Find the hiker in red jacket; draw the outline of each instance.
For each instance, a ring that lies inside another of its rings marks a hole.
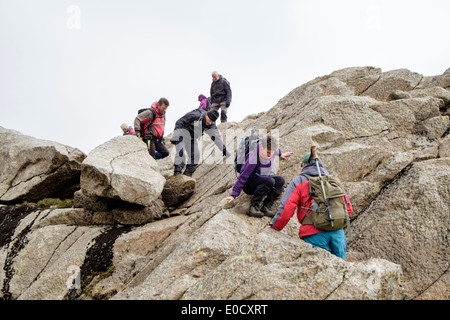
[[[143,109],[134,120],[134,127],[137,137],[141,137],[144,143],[148,146],[149,154],[155,159],[161,159],[166,157],[169,155],[169,151],[163,142],[164,141],[165,117],[166,111],[169,105],[169,101],[165,98],[161,98],[158,102],[154,102],[150,108]]]
[[[284,228],[297,209],[297,218],[301,225],[299,231],[300,238],[316,247],[322,248],[345,260],[346,246],[347,240],[343,229],[332,231],[321,231],[311,224],[305,224],[305,220],[306,214],[299,207],[310,208],[313,202],[309,192],[309,181],[305,176],[299,175],[292,180],[286,189],[284,193],[277,213],[274,217],[270,225],[273,229],[280,231]],[[305,174],[311,176],[318,176],[318,168],[315,160],[310,164],[310,152],[303,156],[301,174]],[[348,216],[352,213],[353,209],[348,196],[344,194],[343,199],[347,206]],[[328,173],[319,161],[320,174],[327,177]]]

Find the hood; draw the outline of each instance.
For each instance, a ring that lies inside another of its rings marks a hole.
[[[301,174],[306,174],[312,176],[319,176],[317,168],[316,162],[312,162],[314,163],[307,164],[301,171]],[[322,165],[319,161],[320,174],[324,176],[329,175],[327,171]]]
[[[201,93],[198,97],[198,101],[202,101],[203,100],[208,98],[202,94]]]

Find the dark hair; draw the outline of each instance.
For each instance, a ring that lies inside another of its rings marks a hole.
[[[275,138],[270,135],[266,135],[268,136],[263,137],[262,142],[262,146],[268,150],[275,151],[278,147],[278,142]]]
[[[158,105],[161,106],[164,104],[167,106],[169,106],[169,102],[168,99],[164,98],[160,98],[158,102]]]

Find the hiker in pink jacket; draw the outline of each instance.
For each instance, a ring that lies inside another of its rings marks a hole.
[[[208,101],[207,97],[202,94],[201,93],[198,97],[198,101],[200,101],[200,105],[199,108],[203,109],[207,111],[208,111]]]
[[[133,126],[129,126],[125,123],[124,122],[121,126],[122,132],[123,130],[123,135],[136,135],[136,134],[133,128],[131,127]]]

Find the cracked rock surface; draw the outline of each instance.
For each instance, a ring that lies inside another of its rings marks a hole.
[[[119,199],[126,202],[146,206],[151,206],[156,199],[160,196],[165,183],[165,179],[160,173],[156,161],[150,156],[144,143],[134,136],[121,136],[112,139],[92,150],[83,162],[81,166],[81,189],[92,195],[113,199]]]

